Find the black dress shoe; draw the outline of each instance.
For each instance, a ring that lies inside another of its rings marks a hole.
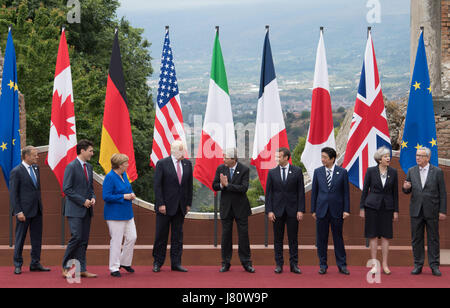
[[[298,266],[296,265],[292,265],[290,269],[292,273],[299,274],[301,274],[302,273]]]
[[[33,272],[48,272],[51,270],[48,268],[46,268],[41,265],[42,264],[38,264],[36,265],[30,266],[30,271]]]
[[[432,274],[433,275],[438,277],[442,276],[442,274],[440,270],[438,269],[440,268],[431,268]]]
[[[230,266],[232,265],[229,264],[224,264],[226,265],[222,265],[221,270],[220,268],[219,272],[223,273],[221,272],[226,272],[230,270]]]
[[[121,275],[119,271],[114,271],[116,272],[111,272],[111,276],[119,278],[120,276],[121,278]]]
[[[156,273],[161,271],[161,266],[157,264],[154,264],[153,267],[153,272],[155,272]]]
[[[418,275],[422,273],[422,267],[420,267],[416,266],[411,273],[413,275]]]
[[[276,266],[275,270],[273,271],[277,274],[281,274],[283,271],[283,270],[282,266],[278,266],[280,265]]]
[[[126,270],[126,271],[130,273],[134,273],[136,271],[130,266],[122,266],[121,264],[120,268],[122,268]]]
[[[19,275],[22,273],[21,268],[22,267],[15,267],[14,274]]]
[[[321,275],[325,275],[327,272],[327,268],[320,268],[318,273]]]
[[[173,271],[184,272],[188,272],[188,270],[180,265],[176,265],[178,266],[172,266],[171,269]]]
[[[350,273],[347,269],[346,267],[339,267],[339,273],[346,275],[350,275]]]
[[[245,270],[246,271],[250,273],[255,273],[255,269],[251,266],[253,265],[245,265],[243,266]]]

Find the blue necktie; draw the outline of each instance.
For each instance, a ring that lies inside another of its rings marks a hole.
[[[234,173],[234,169],[230,168],[230,181],[232,178]]]
[[[30,171],[30,175],[35,187],[37,187],[37,180],[33,170],[31,166],[29,167]]]
[[[286,172],[286,167],[284,167],[283,169],[282,167],[283,179],[282,179],[284,183],[286,181],[286,177],[285,170]]]

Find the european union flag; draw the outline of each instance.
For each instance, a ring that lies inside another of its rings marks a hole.
[[[438,167],[438,152],[434,109],[433,105],[432,94],[426,55],[422,30],[419,41],[415,62],[408,104],[400,156],[400,163],[404,172],[407,173],[408,169],[416,164],[416,152],[419,147],[428,147],[431,151],[431,158],[430,163]]]
[[[18,88],[17,79],[16,56],[11,32],[10,28],[8,35],[4,61],[3,74],[0,103],[0,163],[6,183],[9,189],[9,180],[10,172],[13,168],[21,163],[21,150],[19,116]]]

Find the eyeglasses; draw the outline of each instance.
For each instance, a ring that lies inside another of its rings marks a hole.
[[[428,155],[426,155],[416,154],[416,157],[428,157]]]

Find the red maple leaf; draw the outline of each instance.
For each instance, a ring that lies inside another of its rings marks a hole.
[[[59,137],[62,135],[66,136],[69,140],[69,136],[75,134],[75,131],[71,128],[75,125],[67,121],[70,118],[75,116],[74,111],[74,103],[72,102],[71,95],[68,96],[63,104],[61,104],[62,100],[62,96],[63,95],[59,96],[57,91],[56,90],[53,96],[51,120],[57,132]]]

